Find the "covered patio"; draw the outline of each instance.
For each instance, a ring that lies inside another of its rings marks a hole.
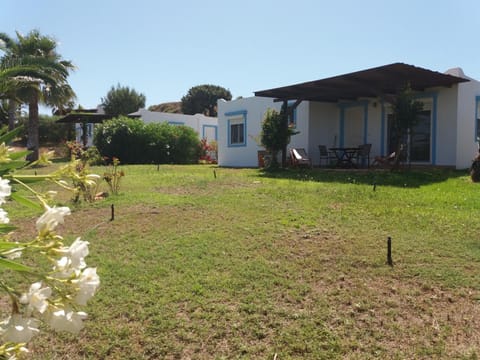
[[[417,98],[424,103],[424,111],[415,136],[412,140],[411,156],[412,161],[421,164],[437,165],[438,148],[439,142],[443,143],[445,137],[452,134],[444,134],[445,130],[439,131],[438,126],[457,117],[452,113],[439,114],[439,107],[445,107],[449,103],[455,101],[457,84],[470,81],[465,78],[422,68],[402,63],[395,63],[378,67],[323,79],[255,92],[255,96],[273,98],[275,102],[283,102],[293,112],[295,108],[306,102],[306,108],[302,113],[308,119],[305,128],[308,133],[306,140],[311,157],[320,156],[317,145],[325,145],[330,148],[351,148],[366,144],[372,144],[372,155],[386,156],[392,149],[392,141],[389,126],[389,104],[397,93],[407,85],[415,92]]]
[[[84,147],[86,147],[93,137],[93,125],[96,124],[101,123],[105,120],[112,118],[112,116],[110,115],[98,113],[96,109],[94,110],[74,111],[57,120],[58,123],[66,123],[75,124],[75,130],[77,134],[77,141],[79,137]]]

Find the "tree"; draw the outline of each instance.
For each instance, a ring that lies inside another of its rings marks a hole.
[[[390,101],[392,108],[392,127],[393,137],[396,142],[395,147],[396,151],[394,164],[393,168],[398,168],[405,149],[408,153],[409,140],[412,136],[412,130],[419,120],[420,113],[423,109],[423,104],[416,100],[413,92],[409,85],[408,85],[403,89],[392,99]]]
[[[300,133],[291,127],[286,125],[288,121],[287,116],[287,112],[283,109],[280,113],[273,109],[267,109],[262,124],[262,128],[260,136],[260,142],[270,154],[272,158],[271,166],[275,167],[278,166],[277,156],[280,151],[283,151],[290,142],[291,136]]]
[[[209,116],[216,117],[217,115],[217,103],[218,99],[224,99],[228,101],[232,99],[232,95],[230,91],[222,87],[214,85],[200,85],[191,88],[185,96],[183,96],[181,100],[183,113],[192,115],[199,113]]]
[[[14,129],[16,121],[17,110],[18,106],[17,100],[16,89],[15,87],[10,87],[3,95],[2,99],[7,102],[5,109],[7,109],[7,120],[8,126],[10,131]],[[0,33],[0,50],[1,50],[8,54],[13,52],[16,47],[16,43],[11,37],[4,33]],[[6,63],[8,58],[6,56],[2,58],[2,68],[6,67],[5,63]]]
[[[117,117],[123,115],[125,116],[131,113],[136,111],[140,108],[145,108],[146,98],[144,94],[138,93],[132,88],[124,87],[117,83],[117,87],[112,86],[105,98],[102,98],[102,104],[104,107],[105,112],[113,117]]]
[[[6,72],[14,70],[15,76],[6,76],[3,85],[6,94],[14,101],[26,102],[29,106],[29,117],[27,129],[28,136],[27,147],[32,152],[27,159],[31,161],[37,160],[39,156],[39,136],[38,132],[39,122],[39,115],[38,110],[40,102],[53,107],[61,108],[66,105],[73,106],[74,93],[67,81],[68,74],[74,69],[74,65],[69,61],[64,60],[56,51],[57,43],[53,38],[39,34],[39,30],[34,30],[24,36],[17,32],[17,41],[7,38],[3,33],[0,38],[3,44],[2,49],[5,54],[1,61],[2,69]]]

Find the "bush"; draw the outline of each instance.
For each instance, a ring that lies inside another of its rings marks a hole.
[[[200,155],[200,142],[195,131],[189,127],[183,126],[172,125],[165,123],[156,123],[144,124],[141,120],[124,117],[120,117],[105,122],[96,127],[94,139],[94,143],[102,155],[111,158],[115,157],[121,160],[123,164],[159,163],[174,163],[179,164],[196,163]]]

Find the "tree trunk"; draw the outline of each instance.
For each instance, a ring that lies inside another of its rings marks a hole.
[[[287,114],[288,108],[288,103],[287,101],[283,101],[281,112],[281,114],[283,118],[283,126],[285,127],[285,131],[288,132],[288,112]],[[282,167],[286,169],[287,163],[287,148],[288,144],[284,144],[282,151]]]
[[[14,99],[10,99],[9,101],[8,112],[8,123],[9,131],[13,130],[15,127],[16,117],[17,103]]]
[[[39,113],[38,98],[38,94],[35,93],[29,103],[29,112],[27,140],[27,149],[33,152],[27,156],[27,161],[34,161],[38,160],[39,156]]]

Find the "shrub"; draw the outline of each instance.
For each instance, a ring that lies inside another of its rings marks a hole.
[[[290,137],[300,132],[294,130],[291,126],[286,126],[287,118],[286,120],[285,108],[280,113],[273,109],[268,108],[264,116],[260,138],[261,143],[270,154],[272,159],[270,166],[275,167],[277,166],[277,154],[285,148],[290,142]]]
[[[140,147],[143,147],[140,141],[140,136],[144,125],[142,121],[137,119],[133,119],[121,116],[121,117],[106,121],[102,124],[96,126],[95,130],[94,143],[102,155],[111,158],[116,157],[122,160],[123,163],[142,163],[138,159],[136,155]]]
[[[94,143],[102,155],[109,158],[119,158],[124,164],[157,163],[155,164],[170,163],[184,164],[191,163],[196,163],[200,155],[200,143],[197,135],[193,129],[183,126],[172,125],[165,123],[155,123],[145,124],[140,120],[123,117],[119,117],[105,122],[96,127],[95,132]]]

